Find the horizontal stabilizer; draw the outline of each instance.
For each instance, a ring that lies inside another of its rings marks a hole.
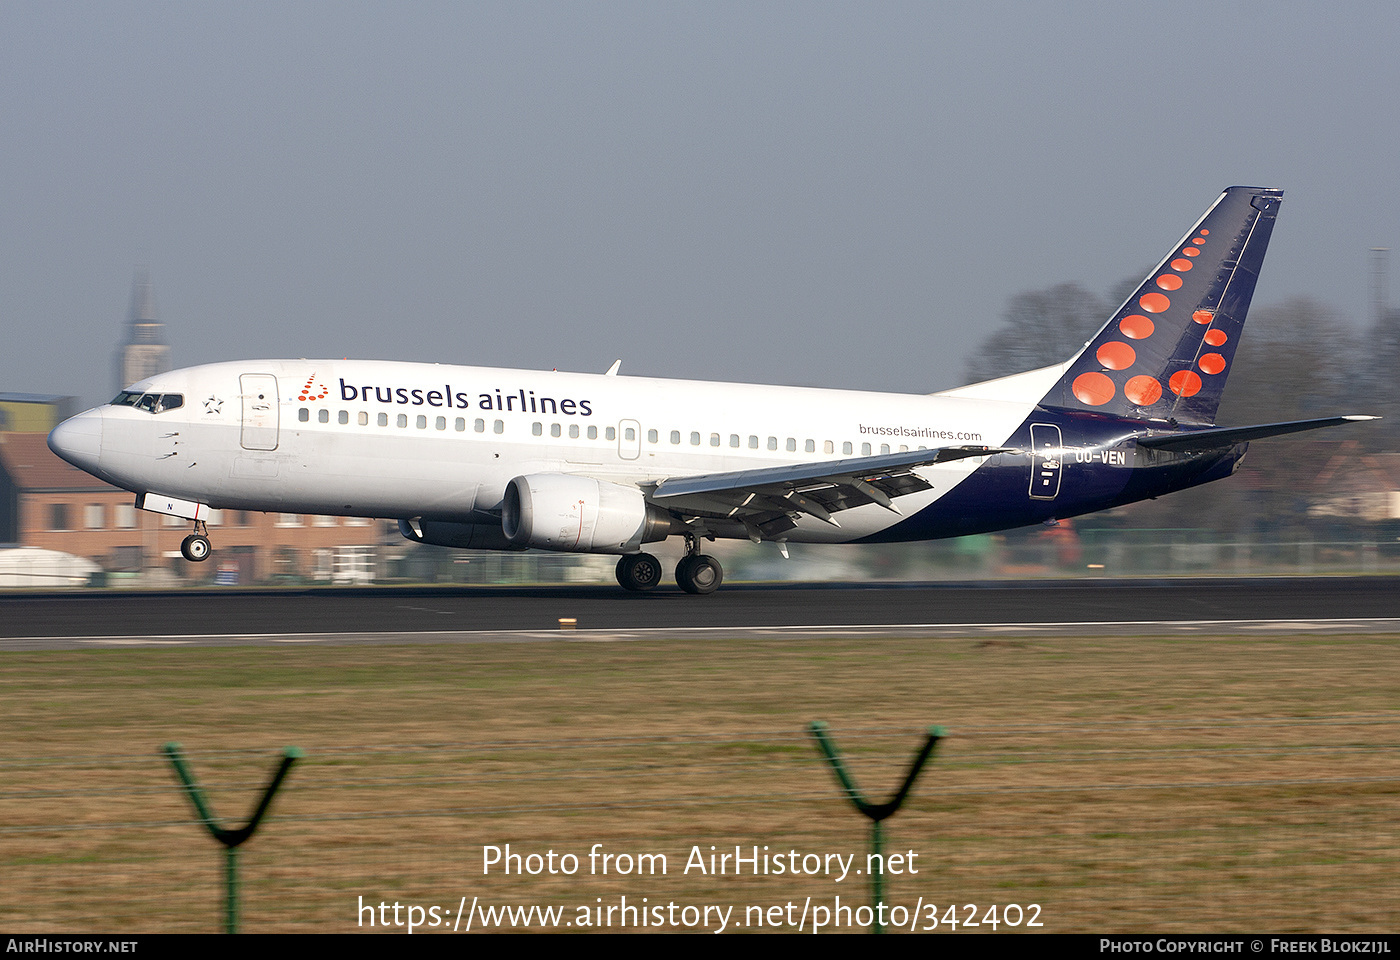
[[[1139,437],[1137,441],[1138,446],[1152,449],[1181,450],[1213,449],[1251,440],[1283,435],[1350,423],[1381,419],[1373,416],[1351,415],[1344,416],[1229,428],[1214,428],[1188,432]]]

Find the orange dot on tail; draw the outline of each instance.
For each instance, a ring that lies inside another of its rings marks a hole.
[[[1214,313],[1209,310],[1198,310],[1193,313],[1192,318],[1196,323],[1208,325],[1214,320]]]
[[[1128,380],[1124,387],[1124,396],[1133,403],[1140,406],[1147,406],[1156,402],[1162,396],[1162,388],[1160,383],[1154,378],[1147,376],[1137,376]]]
[[[1228,338],[1224,331],[1217,329],[1212,329],[1207,331],[1204,337],[1204,341],[1211,346],[1220,346],[1227,342]]]
[[[1136,354],[1132,347],[1124,342],[1112,341],[1101,345],[1096,354],[1096,358],[1103,367],[1114,370],[1125,370],[1132,366],[1136,359]]]
[[[1205,241],[1203,236],[1199,237],[1193,238],[1192,243],[1196,245],[1202,245]]]
[[[1202,371],[1208,374],[1217,374],[1223,371],[1226,367],[1226,363],[1223,357],[1217,353],[1209,353],[1201,356],[1198,361],[1198,365]]]
[[[1168,385],[1172,392],[1180,396],[1187,397],[1193,396],[1200,391],[1202,384],[1200,376],[1192,371],[1184,370],[1174,374],[1169,378]]]
[[[1179,272],[1186,272],[1192,269],[1193,265],[1189,260],[1179,258],[1172,261],[1170,265],[1173,269]]]
[[[1153,323],[1148,317],[1138,314],[1134,314],[1123,318],[1119,324],[1121,332],[1128,338],[1138,340],[1145,339],[1151,336],[1155,328]]]
[[[1209,230],[1203,229],[1198,232],[1203,236],[1208,236],[1210,232]]]
[[[1154,292],[1143,295],[1139,301],[1142,308],[1149,313],[1161,313],[1168,309],[1170,305],[1170,301],[1165,295]]]
[[[1186,246],[1182,251],[1183,254],[1188,257],[1194,257],[1198,256],[1200,252],[1198,248],[1190,246]]]
[[[1181,278],[1172,274],[1167,274],[1157,277],[1156,282],[1157,286],[1163,290],[1174,291],[1180,288],[1183,282]]]
[[[1091,372],[1080,375],[1073,381],[1072,390],[1075,397],[1085,404],[1091,406],[1097,406],[1105,404],[1112,400],[1116,391],[1115,385],[1111,379],[1102,373]]]

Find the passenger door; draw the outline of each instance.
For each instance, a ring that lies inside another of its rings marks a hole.
[[[244,449],[268,451],[275,450],[279,442],[279,395],[275,376],[266,374],[246,374],[240,376],[242,416],[241,444]]]

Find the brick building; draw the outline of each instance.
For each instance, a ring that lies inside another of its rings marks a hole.
[[[0,541],[55,550],[91,559],[112,574],[223,583],[312,582],[369,582],[374,576],[382,541],[399,536],[394,524],[376,520],[235,511],[214,511],[207,525],[216,551],[204,564],[189,563],[180,556],[179,543],[190,531],[190,522],[134,509],[134,495],[94,478],[63,461],[48,449],[44,433],[0,433]]]

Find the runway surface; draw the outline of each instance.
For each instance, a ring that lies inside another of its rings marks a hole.
[[[207,590],[146,593],[112,591],[7,595],[0,599],[0,650],[146,645],[583,640],[757,636],[957,636],[1287,632],[1400,633],[1400,581],[1382,577],[1309,578],[1033,581],[887,585],[837,584],[727,587],[710,597],[691,597],[673,589],[637,595],[612,586],[513,588],[325,588],[268,592]],[[576,620],[573,630],[561,630],[561,619]]]

